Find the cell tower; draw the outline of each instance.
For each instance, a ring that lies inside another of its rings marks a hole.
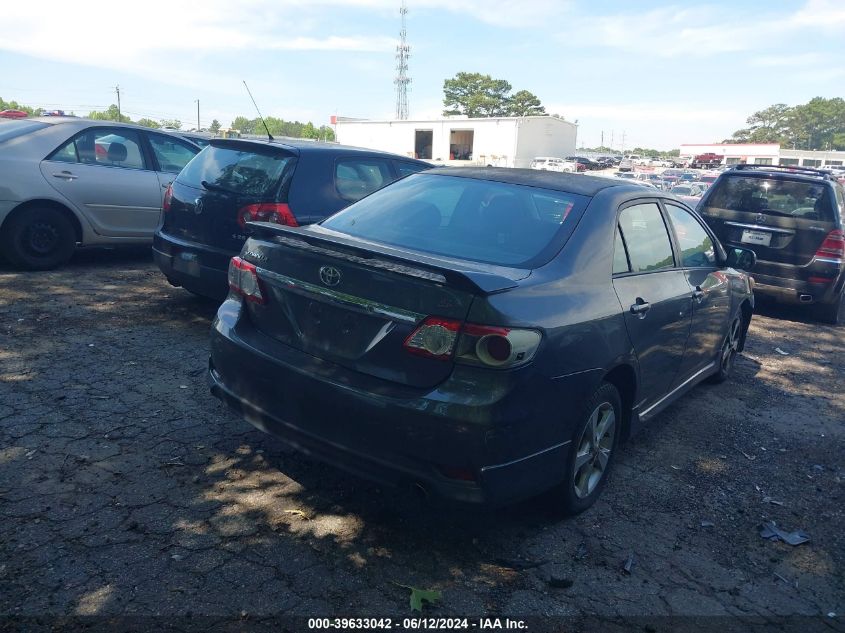
[[[406,16],[408,10],[405,4],[405,0],[402,0],[400,10],[401,19],[400,42],[396,49],[396,56],[397,64],[396,69],[398,73],[394,80],[396,87],[396,118],[400,120],[407,120],[409,115],[408,100],[408,85],[412,82],[411,78],[407,76],[408,68],[408,60],[410,56],[410,47],[407,43],[406,24]]]

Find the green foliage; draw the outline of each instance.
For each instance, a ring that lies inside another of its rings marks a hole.
[[[529,116],[542,115],[546,114],[545,107],[541,105],[540,99],[532,93],[526,90],[520,90],[509,98],[508,107],[511,116]]]
[[[332,128],[328,126],[315,127],[312,122],[304,123],[297,121],[286,121],[269,115],[264,120],[272,136],[283,136],[295,138],[306,138],[318,140],[333,141],[335,137]],[[240,116],[232,121],[231,127],[238,130],[243,134],[255,134],[259,135],[266,134],[266,130],[260,118],[250,119]]]
[[[115,104],[111,104],[106,111],[91,111],[88,115],[89,119],[121,122],[126,123],[132,123],[130,117],[119,113],[118,106]]]
[[[179,130],[181,129],[182,125],[181,121],[177,119],[161,119],[161,127],[174,129]]]
[[[455,77],[444,81],[444,115],[465,115],[471,118],[486,117],[521,116],[542,115],[546,114],[545,109],[537,96],[525,89],[511,95],[512,86],[509,82],[478,73],[458,72]]]
[[[731,139],[724,141],[731,143],[778,143],[783,146],[809,150],[845,150],[845,99],[839,97],[827,99],[822,97],[817,97],[802,105],[790,106],[783,104],[776,104],[752,114],[747,120],[748,127],[735,131]]]
[[[442,595],[440,591],[432,590],[424,590],[412,587],[411,586],[410,603],[411,609],[417,611],[422,611],[423,602],[427,602],[433,605],[433,604],[442,599]]]
[[[41,108],[34,108],[29,106],[25,106],[13,100],[8,102],[0,98],[0,111],[5,110],[18,110],[26,112],[31,116],[39,116],[44,110]]]
[[[208,129],[209,131],[210,132],[216,135],[219,131],[221,129],[221,125],[219,121],[217,119],[213,119],[212,123],[211,124]]]
[[[139,125],[146,127],[157,129],[161,127],[159,123],[151,119],[147,118],[142,118],[135,122]]]

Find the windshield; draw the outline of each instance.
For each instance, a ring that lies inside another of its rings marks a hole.
[[[263,196],[275,185],[279,183],[282,173],[293,156],[276,151],[270,152],[260,152],[209,145],[185,166],[178,178],[178,182],[197,188],[214,188],[219,191],[223,191],[250,196]]]
[[[561,245],[555,238],[568,234],[589,201],[588,197],[570,193],[491,181],[441,175],[415,174],[376,192],[324,221],[321,226],[351,235],[390,245],[439,255],[507,266],[531,268],[544,258],[546,262]]]
[[[749,212],[777,216],[798,217],[812,220],[833,221],[833,206],[827,188],[821,183],[738,176],[730,176],[722,179],[711,187],[712,192],[707,201],[707,207]]]
[[[0,143],[16,138],[23,135],[31,133],[49,126],[50,124],[38,121],[20,120],[4,120],[0,119]]]

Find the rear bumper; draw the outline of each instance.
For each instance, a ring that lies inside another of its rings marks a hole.
[[[228,295],[228,265],[231,258],[238,254],[180,239],[157,231],[153,239],[153,254],[155,262],[164,275],[173,283],[203,296],[222,301]]]
[[[783,303],[796,304],[827,303],[834,301],[841,291],[845,277],[841,274],[827,283],[813,283],[798,279],[762,274],[752,271],[751,275],[754,279],[754,295],[769,297]]]
[[[430,390],[407,387],[348,370],[270,339],[250,326],[247,315],[240,324],[241,306],[236,300],[224,301],[213,324],[208,378],[212,393],[259,429],[276,435],[301,452],[363,477],[392,485],[418,484],[438,496],[460,502],[502,504],[526,498],[554,486],[563,479],[574,424],[560,411],[578,411],[576,404],[601,378],[587,371],[563,380],[541,380],[535,375],[518,378],[500,372],[481,386],[468,368],[456,368],[451,378]]]

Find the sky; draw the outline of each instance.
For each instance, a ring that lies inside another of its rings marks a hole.
[[[835,97],[845,94],[845,0],[650,1],[598,0],[407,0],[407,37],[411,47],[409,108],[411,119],[435,118],[442,112],[443,81],[461,71],[488,74],[536,94],[549,112],[579,123],[578,146],[613,145],[614,149],[646,147],[669,150],[683,143],[719,142],[743,126],[748,115],[775,103],[800,104],[816,96]],[[395,111],[395,50],[400,29],[399,0],[204,0],[84,1],[40,0],[37,11],[18,1],[4,7],[0,28],[0,98],[83,114],[116,103],[114,86],[120,86],[122,112],[133,118],[180,119],[184,129],[196,126],[198,100],[202,128],[216,119],[226,128],[237,115],[256,116],[242,81],[247,82],[264,115],[324,125],[335,115],[375,119],[392,119]]]

